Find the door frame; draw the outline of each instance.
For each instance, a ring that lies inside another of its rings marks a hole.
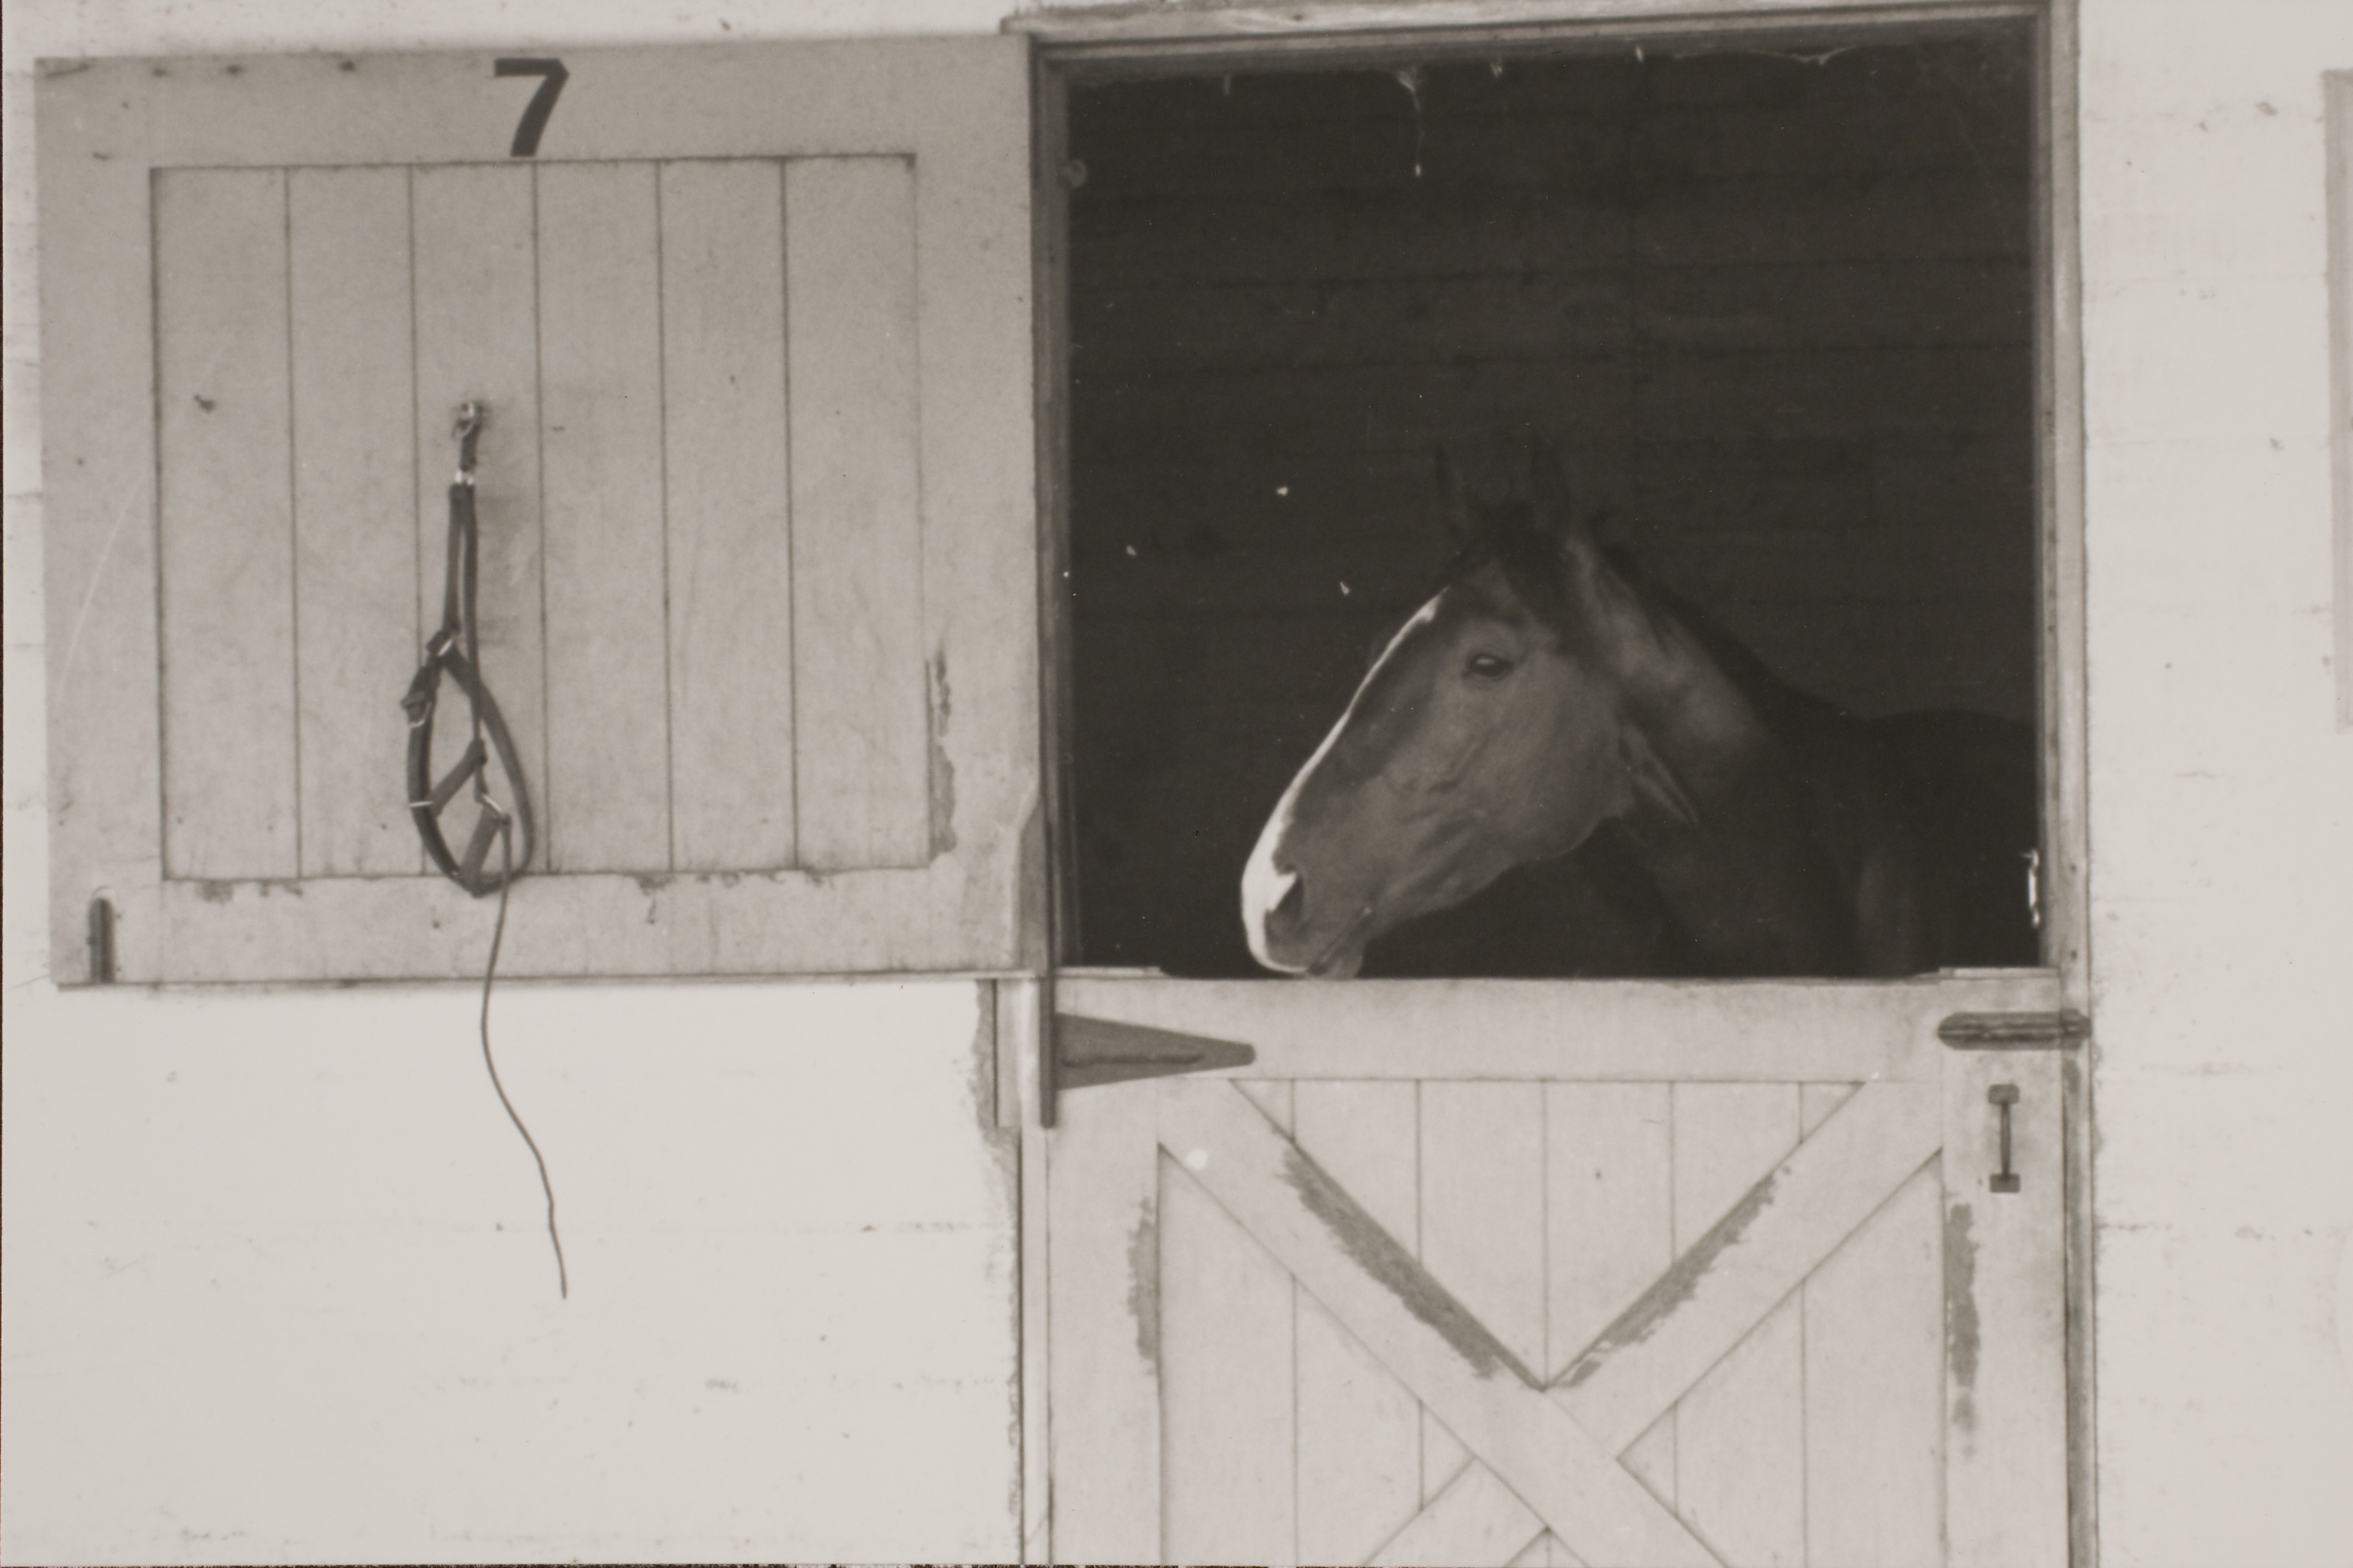
[[[1616,43],[1729,32],[1766,35],[1850,27],[1889,35],[1974,21],[2026,20],[2034,38],[2031,251],[2035,271],[2036,456],[2043,966],[2056,973],[2064,1005],[2088,1016],[2091,1005],[2086,690],[2084,468],[2078,118],[2078,0],[1316,0],[1313,6],[1140,9],[1117,4],[1024,12],[1003,25],[1034,39],[1032,94],[1040,652],[1040,771],[1046,822],[1045,963],[1035,984],[999,986],[998,1038],[1020,1049],[1024,1134],[1044,1138],[1039,1110],[1050,1106],[1054,970],[1068,965],[1077,919],[1069,740],[1073,735],[1069,597],[1070,318],[1067,140],[1069,90],[1073,80],[1308,64],[1321,67],[1450,56],[1486,58],[1502,49],[1586,39]],[[2064,1218],[2069,1556],[2079,1566],[2097,1563],[2091,1041],[2058,1059],[2064,1097]],[[1043,1246],[1022,1247],[1022,1447],[1024,1561],[1048,1542]],[[1042,1160],[1023,1160],[1022,1232],[1042,1240],[1045,1215]]]

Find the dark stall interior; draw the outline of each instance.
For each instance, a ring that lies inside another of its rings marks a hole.
[[[1431,454],[1444,441],[1474,477],[1504,471],[1522,431],[1538,431],[1648,574],[1697,605],[1792,683],[1868,716],[1935,707],[2033,720],[2037,637],[2030,40],[2009,28],[1883,41],[1838,38],[1708,49],[1692,43],[1354,68],[1074,81],[1070,99],[1070,720],[1065,737],[1072,806],[1067,961],[1202,974],[1253,974],[1236,911],[1239,872],[1271,805],[1347,703],[1375,637],[1427,597],[1442,561]]]

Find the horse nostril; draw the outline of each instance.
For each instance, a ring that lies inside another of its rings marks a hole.
[[[1296,873],[1289,873],[1289,886],[1273,906],[1271,912],[1287,921],[1296,921],[1303,914],[1304,901],[1304,879]]]

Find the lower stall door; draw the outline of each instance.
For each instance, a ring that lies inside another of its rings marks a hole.
[[[1249,1067],[1068,1091],[1047,1147],[1051,1555],[1085,1562],[1819,1565],[2061,1564],[2065,1557],[2062,1072],[2055,1050],[1957,1051],[1937,1041],[1940,1020],[2051,1003],[2045,976],[1865,986],[1237,985],[1068,980],[1057,1004],[1066,1028],[1145,1027],[1251,1045]]]

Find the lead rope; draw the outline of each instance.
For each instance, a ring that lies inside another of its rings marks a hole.
[[[548,1232],[558,1269],[560,1299],[568,1300],[568,1277],[557,1226],[555,1199],[543,1155],[504,1089],[492,1056],[489,1023],[491,990],[508,910],[509,889],[513,873],[511,830],[502,829],[500,835],[503,865],[492,942],[484,976],[480,1007],[480,1030],[482,1058],[499,1100],[534,1159],[545,1197]]]
[[[568,1300],[568,1277],[557,1228],[555,1198],[543,1156],[500,1080],[490,1040],[490,1005],[512,883],[528,864],[534,847],[533,818],[512,735],[480,674],[477,599],[479,531],[475,503],[476,447],[487,416],[487,405],[471,400],[461,406],[453,436],[459,441],[459,463],[449,489],[444,617],[402,702],[409,721],[406,795],[424,847],[438,869],[477,899],[496,890],[499,903],[482,986],[480,1031],[483,1061],[498,1098],[533,1158],[546,1199],[548,1230],[558,1269],[560,1297]],[[437,783],[432,780],[430,752],[440,678],[446,671],[468,697],[470,742],[457,764]],[[470,783],[478,814],[463,860],[452,854],[438,820],[444,807]],[[512,804],[504,805],[489,792],[488,764],[493,750],[508,782]],[[485,863],[493,839],[500,847],[500,869],[490,876]],[[523,843],[519,855],[514,842],[519,830]]]

